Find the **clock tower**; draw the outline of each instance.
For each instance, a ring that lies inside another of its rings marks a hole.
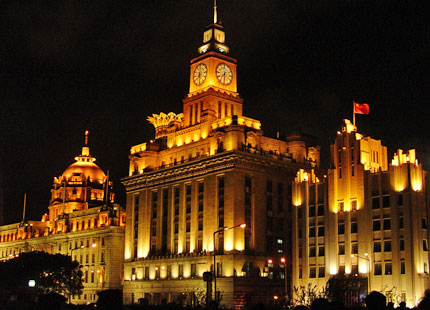
[[[237,80],[236,59],[229,56],[229,49],[225,41],[225,35],[224,28],[217,19],[217,8],[215,1],[213,23],[206,27],[203,34],[203,40],[202,44],[198,49],[198,56],[191,60],[190,65],[190,84],[188,96],[183,100],[184,106],[184,126],[190,126],[195,125],[203,122],[230,117],[234,115],[242,115],[242,100],[237,92]]]

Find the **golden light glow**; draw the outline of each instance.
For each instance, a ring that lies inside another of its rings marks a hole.
[[[158,116],[158,114],[152,114],[152,117],[150,116],[147,117],[147,120],[156,128],[163,126],[167,127],[173,122],[177,122],[182,123],[182,122],[184,115],[183,113],[175,114],[174,112],[170,112],[167,114],[161,112]]]
[[[365,262],[360,262],[359,265],[359,273],[366,274],[364,273],[368,273],[368,264],[365,260]]]
[[[125,250],[125,253],[124,258],[127,260],[131,258],[130,248],[129,250],[128,246]]]
[[[259,130],[261,129],[261,122],[257,120],[250,118],[242,116],[237,116],[237,121],[238,125],[240,125],[252,128]],[[222,128],[222,127],[231,125],[233,120],[234,119],[230,116],[231,117],[227,117],[220,119],[212,124],[212,129]]]
[[[224,241],[225,249],[227,251],[231,251],[233,248],[233,239],[231,236]]]
[[[352,132],[357,131],[357,127],[356,126],[352,124],[350,120],[345,119],[344,121],[345,125],[344,131],[348,132],[346,133],[350,133]]]
[[[331,262],[330,265],[330,274],[332,275],[336,275],[337,273],[337,269],[336,264],[335,262]]]
[[[293,205],[297,207],[301,206],[303,201],[302,194],[302,189],[300,184],[294,183],[293,186],[292,197]]]
[[[391,186],[395,191],[400,192],[404,191],[408,187],[409,181],[411,187],[413,191],[421,191],[423,187],[423,178],[422,165],[418,163],[414,149],[404,152],[400,148],[394,155],[391,164],[390,182]]]

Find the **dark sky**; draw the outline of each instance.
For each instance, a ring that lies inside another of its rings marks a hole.
[[[204,28],[212,21],[212,0],[116,1],[97,0],[87,1],[30,1],[10,0],[0,2],[0,173],[4,197],[6,222],[18,221],[21,215],[23,193],[28,193],[28,216],[37,220],[47,209],[53,177],[60,175],[80,152],[85,128],[90,130],[90,150],[104,170],[110,170],[121,201],[125,196],[119,180],[128,174],[128,155],[130,147],[153,137],[154,130],[145,118],[152,113],[182,111],[182,99],[187,95],[189,78],[189,60],[196,56]],[[244,115],[261,120],[266,135],[284,134],[298,130],[317,136],[327,162],[328,147],[343,119],[352,117],[352,100],[370,104],[370,116],[357,116],[357,125],[360,132],[382,140],[391,153],[397,148],[417,148],[423,155],[418,159],[430,167],[429,81],[430,44],[429,9],[428,1],[280,0],[218,0],[218,14],[224,25],[232,56],[238,59],[238,90],[244,100]]]

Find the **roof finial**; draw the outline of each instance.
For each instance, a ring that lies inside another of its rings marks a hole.
[[[87,130],[85,130],[85,146],[89,145],[88,144],[88,137],[89,131]]]
[[[214,24],[218,23],[217,22],[217,7],[216,0],[214,0]]]

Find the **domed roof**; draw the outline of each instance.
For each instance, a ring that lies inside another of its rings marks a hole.
[[[91,182],[98,182],[102,183],[105,181],[106,177],[102,169],[97,165],[94,162],[96,159],[89,154],[88,139],[88,131],[85,131],[85,145],[82,149],[81,155],[75,157],[76,162],[71,165],[63,172],[62,177],[68,180],[84,181],[89,178]]]
[[[68,180],[73,177],[76,177],[81,175],[84,177],[81,179],[85,180],[89,178],[93,182],[104,182],[106,177],[102,169],[92,161],[87,162],[83,161],[77,161],[71,165],[66,169],[62,175],[62,177]]]

